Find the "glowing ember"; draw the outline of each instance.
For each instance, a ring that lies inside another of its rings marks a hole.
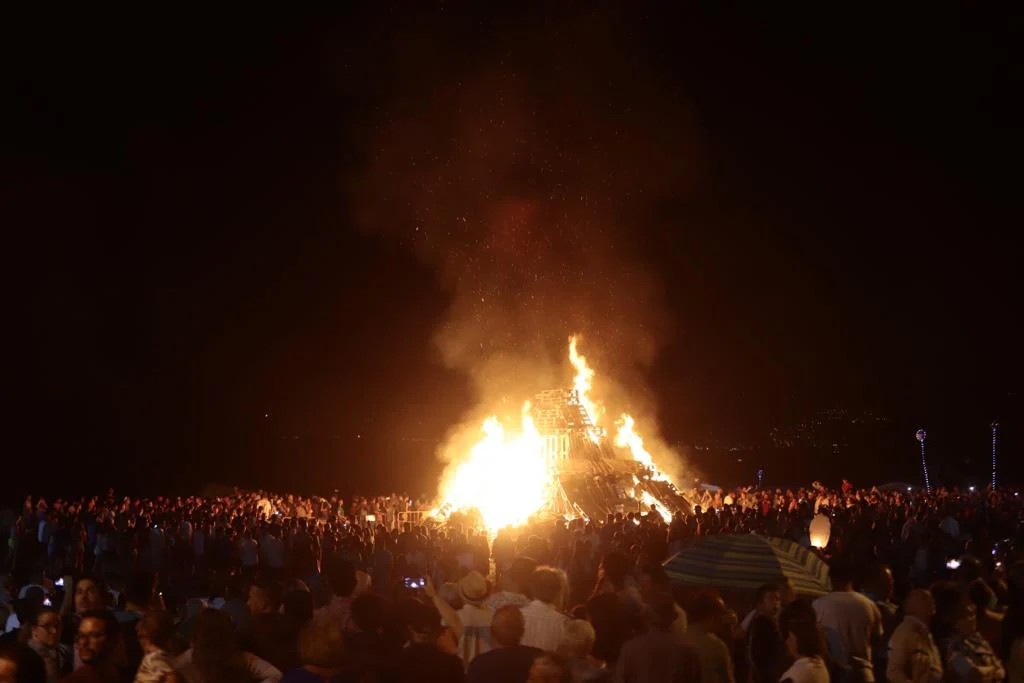
[[[468,459],[456,468],[452,476],[442,487],[442,498],[454,509],[478,509],[487,528],[494,531],[505,526],[523,524],[549,500],[551,476],[547,469],[543,452],[543,440],[536,428],[530,414],[530,402],[523,405],[521,432],[513,437],[507,436],[503,426],[495,416],[487,417],[482,426],[484,437],[472,449]]]

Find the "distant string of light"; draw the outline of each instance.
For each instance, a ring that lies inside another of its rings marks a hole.
[[[997,441],[999,424],[998,421],[992,421],[991,425],[991,488],[995,489],[997,485]]]
[[[925,445],[927,433],[923,428],[918,430],[915,435],[917,439],[920,443],[921,459],[922,468],[926,491],[930,495],[932,490],[931,488],[926,456],[926,447]]]

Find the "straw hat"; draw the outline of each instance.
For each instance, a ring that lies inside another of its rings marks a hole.
[[[486,579],[479,571],[471,571],[458,582],[460,596],[467,602],[476,604],[482,602],[487,596],[488,588]]]

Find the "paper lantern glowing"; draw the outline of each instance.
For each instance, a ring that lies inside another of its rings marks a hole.
[[[817,514],[810,523],[809,530],[810,543],[814,547],[821,549],[825,548],[828,544],[830,538],[831,526],[829,518],[822,514]]]

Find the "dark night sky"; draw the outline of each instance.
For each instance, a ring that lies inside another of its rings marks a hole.
[[[956,461],[972,447],[983,451],[988,421],[1000,415],[1010,448],[1020,424],[1019,278],[1011,235],[1019,227],[1011,92],[1021,90],[1008,18],[974,5],[844,10],[807,5],[693,8],[510,10],[374,5],[331,16],[159,17],[122,26],[128,18],[4,22],[5,122],[2,145],[5,302],[5,472],[32,478],[18,489],[79,489],[114,484],[153,492],[214,481],[304,489],[430,489],[437,469],[432,446],[480,400],[515,390],[491,381],[495,363],[517,377],[529,358],[548,369],[570,332],[583,330],[597,361],[655,411],[668,442],[760,440],[770,428],[835,404],[887,414],[906,433],[927,424],[939,457]],[[851,465],[854,477],[886,478],[881,458]]]

